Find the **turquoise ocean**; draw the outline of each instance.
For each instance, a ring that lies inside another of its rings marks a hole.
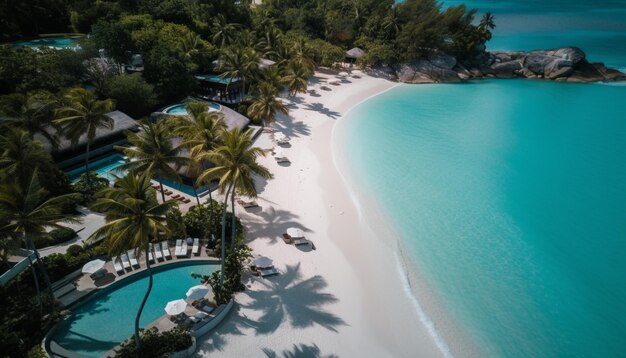
[[[423,285],[412,291],[419,302],[423,296],[436,300],[447,316],[444,320],[424,304],[425,312],[454,356],[525,357],[626,357],[626,86],[618,84],[569,84],[535,80],[487,80],[460,84],[400,85],[355,107],[337,125],[334,134],[334,152],[340,163],[349,163],[341,170],[358,195],[364,195],[378,203],[399,236],[399,247],[409,269],[417,272]],[[537,49],[579,45],[592,61],[604,62],[613,67],[626,69],[626,1],[465,1],[480,12],[493,11],[498,26],[489,49]],[[454,345],[454,330],[471,342],[473,352]],[[461,3],[447,0],[445,5]]]

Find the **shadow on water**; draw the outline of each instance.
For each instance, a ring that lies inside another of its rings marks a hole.
[[[283,350],[280,354],[273,350],[269,348],[263,348],[262,350],[266,357],[271,358],[338,358],[338,356],[333,354],[327,355],[322,355],[319,348],[316,344],[308,345],[302,343],[298,345],[294,344],[292,350]]]

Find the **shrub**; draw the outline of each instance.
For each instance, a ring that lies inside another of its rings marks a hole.
[[[209,239],[209,247],[214,248],[217,242],[212,241],[214,237],[218,242],[221,237],[222,204],[214,200],[213,201],[213,214],[210,220],[210,212],[208,203],[192,208],[188,213],[184,215],[183,219],[186,231],[189,236]],[[231,232],[232,218],[232,214],[227,211],[226,222],[226,232],[228,236]],[[238,233],[243,232],[243,227],[237,217],[236,222],[236,228]]]
[[[76,237],[76,233],[73,229],[65,227],[55,229],[49,232],[48,235],[42,236],[37,238],[35,242],[37,248],[41,248],[50,246],[65,242],[70,240]]]
[[[140,336],[141,344],[141,349],[138,353],[133,336],[121,344],[119,348],[115,350],[115,358],[140,358],[167,357],[169,353],[184,350],[192,345],[192,338],[189,331],[178,328],[174,328],[173,330],[160,333],[156,327],[151,328],[143,331]]]
[[[120,75],[113,78],[110,82],[108,87],[109,89],[107,95],[111,98],[116,100],[117,108],[122,111],[135,118],[146,116],[157,102],[156,96],[154,92],[154,87],[143,79],[140,74],[133,74],[131,75]]]
[[[90,171],[81,175],[78,181],[75,183],[73,185],[74,190],[82,195],[81,203],[85,205],[89,205],[94,199],[96,193],[105,188],[109,186],[108,180],[99,176],[94,171]]]

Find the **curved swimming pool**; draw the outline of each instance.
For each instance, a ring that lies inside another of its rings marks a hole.
[[[43,37],[30,40],[25,40],[12,43],[17,46],[26,46],[34,48],[41,46],[52,48],[61,49],[75,49],[79,48],[77,40],[83,36],[53,36],[49,37]]]
[[[187,115],[188,113],[187,111],[184,103],[178,103],[180,104],[173,105],[166,108],[162,111],[165,113],[173,115]],[[217,103],[212,102],[208,102],[208,106],[209,112],[212,111],[220,111],[222,106]]]
[[[72,315],[56,327],[49,340],[53,341],[64,349],[81,355],[97,357],[104,354],[132,335],[134,331],[134,319],[148,284],[148,277],[145,271],[117,282],[95,294],[86,301],[72,309]],[[141,317],[140,326],[145,327],[165,314],[164,307],[168,301],[184,298],[188,288],[199,284],[199,279],[191,278],[191,273],[208,274],[217,270],[219,266],[204,260],[202,261],[179,261],[153,269],[154,285]]]

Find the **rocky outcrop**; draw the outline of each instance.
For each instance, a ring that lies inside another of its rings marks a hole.
[[[626,74],[614,69],[607,68],[603,63],[591,63],[587,61],[585,53],[577,47],[567,47],[552,50],[518,51],[501,51],[483,52],[471,60],[461,63],[451,56],[439,52],[431,54],[411,64],[405,64],[396,71],[398,80],[407,83],[424,83],[459,82],[471,79],[490,77],[505,78],[517,78],[544,79],[571,82],[626,81]]]

